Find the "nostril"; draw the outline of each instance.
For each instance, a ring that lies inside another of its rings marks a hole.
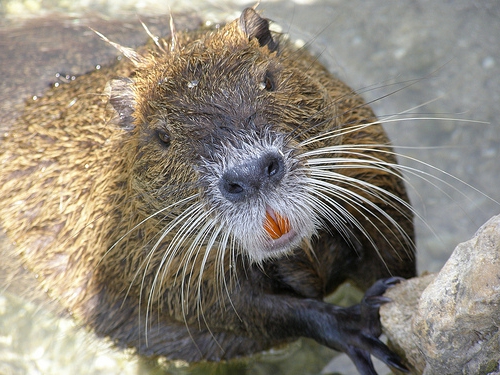
[[[243,172],[240,167],[234,167],[224,173],[220,180],[219,184],[219,188],[224,197],[229,200],[233,202],[241,201],[251,192],[252,188],[248,183],[248,178]]]
[[[225,187],[225,189],[228,193],[233,194],[239,194],[243,192],[244,190],[244,188],[240,185],[236,183],[226,182]]]
[[[250,159],[244,163],[234,166],[223,173],[219,182],[219,190],[225,198],[232,202],[239,202],[245,200],[251,199],[259,194],[266,194],[277,185],[285,173],[285,164],[283,156],[275,152],[269,152],[259,157]]]
[[[279,161],[275,160],[271,160],[269,164],[266,168],[266,174],[270,177],[274,176],[275,175],[279,172],[280,168]]]
[[[284,161],[283,157],[279,154],[275,152],[270,152],[262,157],[261,160],[264,176],[270,180],[268,181],[278,181],[282,178],[284,171]]]

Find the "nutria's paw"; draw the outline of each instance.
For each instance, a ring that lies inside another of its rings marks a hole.
[[[370,355],[377,357],[389,366],[404,372],[408,372],[408,370],[402,363],[399,357],[388,348],[383,342],[378,339],[382,331],[379,315],[379,308],[382,304],[392,301],[383,295],[387,289],[398,283],[403,279],[395,277],[378,280],[374,285],[367,290],[363,299],[360,304],[346,309],[347,315],[338,321],[339,327],[343,334],[342,336],[345,340],[342,350],[349,356],[354,363],[361,374],[372,375],[376,375]]]
[[[382,332],[379,316],[379,307],[391,300],[383,296],[386,290],[402,280],[398,278],[389,278],[377,281],[373,286],[368,289],[361,303],[347,308],[342,308],[328,304],[309,304],[306,316],[308,331],[306,330],[305,335],[314,339],[323,344],[348,355],[362,375],[377,375],[370,356],[378,358],[389,366],[404,372],[408,372],[407,368],[403,365],[399,357],[394,353],[378,338]]]
[[[360,316],[361,320],[364,324],[364,331],[368,332],[372,336],[378,337],[382,332],[379,316],[379,307],[387,302],[391,302],[390,298],[383,296],[386,290],[397,284],[404,279],[397,277],[390,277],[392,278],[381,279],[375,282],[366,292],[359,306],[360,310]]]

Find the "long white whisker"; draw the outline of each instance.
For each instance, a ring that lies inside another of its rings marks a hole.
[[[111,252],[118,244],[134,231],[138,229],[148,221],[169,210],[177,206],[188,203],[196,198],[198,194],[196,194],[180,200],[155,212],[154,214],[150,215],[131,228],[110,247],[99,261],[99,263],[103,260],[105,256]],[[143,268],[147,270],[149,262],[152,257],[159,242],[157,242],[148,253],[146,257],[138,267],[130,283],[122,303],[125,303],[125,301],[130,292],[135,280]],[[173,227],[181,220],[178,215],[173,221],[169,223],[169,227]],[[139,298],[139,306],[141,306],[142,294],[142,286]],[[153,240],[154,237],[145,244],[145,246]],[[144,285],[144,276],[140,285]],[[146,324],[146,341],[147,339],[147,322]],[[139,325],[141,316],[139,313]],[[144,275],[147,273],[144,270]],[[170,228],[166,231],[169,232]],[[160,221],[164,219],[160,219]]]
[[[339,154],[343,153],[362,157],[365,159],[349,158],[316,158],[307,160],[311,165],[320,164],[330,164],[334,168],[348,167],[348,165],[341,166],[332,164],[338,162],[344,163],[347,161],[360,164],[349,166],[352,168],[370,168],[369,162],[388,167],[385,171],[391,172],[392,168],[410,173],[410,174],[423,179],[428,182],[448,196],[445,192],[436,185],[431,183],[428,178],[436,180],[459,193],[467,200],[472,200],[467,195],[459,190],[450,183],[430,173],[411,167],[399,164],[390,163],[366,154],[367,152],[388,154],[414,162],[444,175],[462,184],[486,198],[497,204],[500,203],[466,182],[448,172],[416,158],[389,150],[387,149],[387,145],[371,145],[368,147],[365,145],[345,145],[341,146],[336,146],[326,147],[306,152],[301,156],[306,157],[310,157],[316,155],[336,153]],[[385,151],[374,147],[386,147]],[[368,156],[372,160],[366,159]]]
[[[383,233],[374,222],[365,215],[368,213],[374,217],[391,232],[395,234],[393,230],[389,225],[379,218],[371,213],[370,208],[384,217],[390,222],[405,239],[406,242],[412,243],[411,240],[403,229],[387,212],[365,197],[346,188],[323,180],[325,177],[330,181],[343,183],[347,182],[361,189],[365,192],[377,198],[384,199],[377,194],[374,194],[370,189],[374,188],[380,192],[385,192],[385,190],[365,182],[353,178],[349,178],[341,174],[327,171],[320,171],[316,174],[323,179],[311,179],[313,184],[325,188],[329,195],[334,191],[336,196],[347,203],[373,225],[374,228],[385,238]],[[370,240],[373,246],[378,250],[376,245]],[[404,249],[407,247],[399,241]],[[315,171],[312,171],[312,175],[316,175]]]
[[[183,244],[189,237],[192,233],[192,229],[196,227],[204,218],[203,212],[204,208],[202,204],[197,204],[192,206],[176,219],[174,225],[167,227],[155,247],[158,247],[163,240],[173,228],[179,224],[181,224],[165,250],[161,260],[157,268],[153,282],[153,286],[150,292],[150,299],[152,299],[155,285],[162,282],[166,276],[166,274],[170,269],[173,261],[183,248]],[[175,285],[176,278],[174,282]]]
[[[201,286],[203,270],[205,269],[206,263],[212,247],[218,234],[223,228],[218,227],[215,232],[211,232],[216,224],[215,220],[208,220],[199,230],[198,234],[194,238],[183,259],[182,264],[187,264],[191,263],[191,268],[188,273],[188,267],[184,267],[183,272],[183,277],[182,281],[184,290],[185,277],[189,274],[189,276],[187,284],[186,295],[190,295],[190,286],[192,285],[193,277],[197,277],[198,293],[198,306],[201,300]],[[197,264],[196,260],[203,246],[205,246],[203,257],[200,265]],[[210,234],[210,238],[208,242],[206,240]],[[192,254],[196,254],[194,259]],[[199,270],[199,273],[194,271]]]
[[[143,225],[149,220],[176,206],[186,203],[198,197],[198,193],[178,201],[157,211],[144,219],[137,224],[129,230],[116,241],[105,253],[102,257],[98,264],[98,266],[105,256],[110,252],[123,240],[134,231],[138,229],[139,227]]]
[[[336,197],[340,200],[349,202],[354,200],[350,196],[346,197],[341,193],[341,189],[337,189],[337,186],[324,181],[310,178],[306,180],[311,187],[310,192],[319,198],[315,203],[321,203],[321,209],[320,213],[337,229],[340,227],[336,216],[344,217],[347,224],[347,222],[352,224],[362,232],[375,249],[376,245],[366,230],[361,224],[345,207],[334,200],[332,200],[332,197]],[[330,206],[326,206],[321,200],[329,202]],[[365,215],[355,207],[354,209]],[[329,221],[333,218],[333,222]],[[334,210],[329,209],[330,207]]]
[[[198,319],[202,318],[209,332],[217,345],[222,349],[211,329],[209,324],[206,318],[203,310],[202,295],[202,274],[207,262],[210,253],[219,235],[223,230],[223,226],[219,225],[211,234],[209,239],[205,247],[206,250],[201,263],[200,272],[198,277],[197,294],[197,302]],[[209,230],[214,228],[215,221],[212,221]],[[203,243],[205,240],[206,236],[204,236]],[[191,283],[189,280],[189,286]],[[209,234],[207,230],[207,235]]]
[[[231,297],[231,288],[228,281],[230,285],[233,281],[236,283],[238,282],[236,269],[236,259],[235,257],[236,245],[233,238],[230,235],[230,231],[224,232],[219,244],[218,249],[218,258],[217,262],[220,264],[220,268],[217,272],[218,285],[223,285],[224,290],[227,296],[228,300],[236,314],[239,316],[238,312],[233,304]],[[229,262],[229,274],[227,278],[225,277],[226,272],[224,268],[224,261],[228,248],[230,249]],[[222,287],[219,292],[221,296],[221,300],[223,300],[222,295]],[[229,246],[229,241],[232,243]]]
[[[147,303],[146,320],[147,322],[149,320],[149,312],[151,309],[154,297],[156,286],[159,282],[160,272],[164,272],[169,269],[169,263],[177,255],[180,248],[179,244],[183,243],[185,236],[190,233],[186,228],[190,227],[192,219],[198,216],[195,214],[202,209],[201,203],[191,206],[169,223],[162,231],[160,236],[150,251],[147,258],[148,260],[143,272],[143,276],[142,285],[144,285],[147,272],[146,272],[152,259],[154,254],[164,240],[172,231],[176,227],[180,225],[180,227],[177,231],[165,250],[152,281]],[[147,333],[147,323],[146,324],[146,335]],[[141,289],[141,299],[142,297],[142,287]]]
[[[312,207],[314,207],[315,211],[319,214],[318,216],[327,220],[342,236],[345,240],[350,242],[350,232],[346,230],[346,224],[354,219],[353,217],[345,218],[349,215],[348,211],[345,211],[345,215],[336,215],[335,212],[340,212],[345,210],[344,207],[337,202],[330,199],[327,199],[330,205],[327,205],[322,199],[317,199],[316,194],[317,193],[316,189],[310,187],[309,182],[306,186],[306,191],[310,194],[304,194],[302,197],[303,201],[307,203]],[[322,222],[314,224],[328,231],[328,227]]]
[[[299,143],[299,147],[304,147],[316,142],[320,142],[334,137],[338,137],[362,130],[374,125],[387,124],[395,122],[400,122],[420,120],[429,121],[449,121],[453,122],[460,121],[464,121],[468,123],[483,124],[488,124],[488,122],[476,120],[472,120],[460,118],[440,117],[410,117],[400,118],[398,114],[389,116],[382,121],[376,120],[372,122],[332,129],[331,131],[323,132],[315,136],[309,138]],[[385,147],[390,146],[386,144]]]

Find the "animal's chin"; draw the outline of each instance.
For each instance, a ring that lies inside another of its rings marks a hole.
[[[258,246],[257,248],[248,249],[248,254],[251,260],[257,263],[270,259],[275,259],[290,253],[300,245],[303,239],[301,235],[292,229],[287,233],[276,239],[269,238]]]
[[[276,239],[270,238],[265,245],[267,248],[262,249],[265,251],[274,252],[288,252],[300,243],[300,238],[296,231],[292,229],[287,233]]]
[[[305,246],[309,249],[310,245],[309,239],[316,235],[317,221],[310,211],[303,208],[299,210],[293,206],[282,208],[279,210],[273,209],[270,205],[266,205],[264,209],[257,207],[253,215],[249,215],[247,221],[237,220],[227,220],[227,223],[234,223],[234,225],[228,225],[232,237],[238,245],[238,251],[252,262],[259,263],[269,260],[276,259],[292,253],[292,252]],[[286,206],[282,203],[281,207]]]

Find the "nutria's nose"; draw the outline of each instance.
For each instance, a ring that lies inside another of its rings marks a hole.
[[[285,167],[283,156],[276,152],[269,152],[257,158],[252,159],[247,162],[237,165],[226,171],[222,176],[219,183],[219,188],[223,196],[230,201],[237,202],[250,198],[255,195],[271,186],[276,184],[284,177]]]

